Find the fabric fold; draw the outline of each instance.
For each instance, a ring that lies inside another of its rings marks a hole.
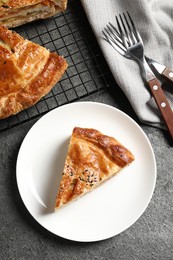
[[[165,128],[165,124],[162,119],[161,115],[153,98],[150,93],[149,89],[145,84],[141,76],[139,66],[135,61],[129,60],[120,55],[110,44],[104,40],[102,31],[106,25],[110,22],[116,26],[115,15],[128,11],[130,13],[143,40],[145,49],[145,55],[156,60],[160,63],[165,65],[170,68],[173,68],[173,6],[171,0],[159,1],[161,0],[148,0],[144,1],[138,0],[92,0],[81,0],[83,6],[91,26],[94,32],[98,42],[102,50],[104,56],[117,83],[123,91],[131,104],[140,121],[146,124],[161,128]],[[173,110],[173,83],[168,82],[168,87],[163,88],[165,94]]]

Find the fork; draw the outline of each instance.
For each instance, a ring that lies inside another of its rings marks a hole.
[[[139,33],[135,26],[135,25],[128,11],[126,16],[124,13],[118,17],[116,15],[116,18],[118,29],[110,23],[109,24],[103,33],[107,40],[120,54],[129,59],[132,59],[137,61],[142,71],[143,78],[145,79],[160,111],[165,122],[169,132],[173,140],[173,113],[171,108],[164,94],[160,83],[153,73],[148,64],[145,58],[144,53],[144,47],[143,42]]]

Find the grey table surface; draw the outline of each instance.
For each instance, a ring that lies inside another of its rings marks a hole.
[[[17,157],[22,141],[30,129],[39,118],[33,119],[27,122],[4,131],[0,133],[0,260],[16,259],[21,260],[27,259],[54,260],[52,259],[73,260],[81,259],[88,260],[109,260],[113,259],[124,260],[173,260],[173,146],[170,145],[170,141],[166,132],[149,126],[144,125],[139,122],[126,98],[117,85],[113,83],[109,87],[88,96],[79,100],[82,101],[93,101],[108,104],[121,110],[136,120],[149,138],[155,154],[157,165],[157,180],[155,190],[151,202],[142,216],[129,228],[120,234],[107,240],[91,243],[82,243],[67,240],[54,235],[48,232],[35,221],[25,207],[19,194],[16,179],[16,165]],[[54,51],[58,48],[59,53],[66,56],[69,64],[68,75],[60,85],[53,91],[63,88],[67,88],[66,95],[69,88],[87,86],[88,91],[96,85],[105,84],[105,80],[101,81],[102,74],[105,74],[105,66],[100,65],[101,60],[96,41],[91,34],[91,30],[81,6],[77,0],[70,0],[68,8],[65,14],[55,17],[55,19],[36,23],[34,28],[33,24],[17,29],[22,35]],[[86,92],[81,88],[77,93],[81,95]],[[71,91],[69,92],[68,99],[72,97]],[[51,95],[48,99],[52,102]],[[88,84],[94,80],[94,84]],[[90,72],[88,75],[88,68],[90,68]],[[95,48],[92,47],[94,42]]]
[[[25,207],[18,192],[16,180],[16,160],[21,143],[31,127],[39,119],[36,119],[0,133],[0,159],[1,157],[0,169],[0,259],[4,260],[9,259],[51,259],[62,259],[66,260],[87,259],[92,260],[115,259],[130,260],[135,259],[150,260],[154,259],[161,260],[169,260],[173,259],[173,148],[170,144],[168,138],[162,130],[143,125],[139,123],[142,128],[148,137],[154,150],[157,164],[157,178],[156,187],[151,202],[142,216],[138,219],[136,223],[119,235],[103,241],[91,243],[83,243],[70,241],[51,234],[43,228],[34,220]],[[86,100],[95,101],[111,105],[120,109],[136,120],[135,116],[130,106],[121,92],[114,92],[108,88],[81,100]]]

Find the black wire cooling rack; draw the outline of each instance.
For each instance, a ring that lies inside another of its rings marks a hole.
[[[63,13],[57,15],[49,19],[33,22],[15,29],[19,34],[26,38],[47,48],[52,52],[56,52],[65,57],[68,63],[68,68],[61,81],[57,83],[49,93],[36,104],[30,108],[21,112],[16,115],[0,121],[0,132],[24,123],[38,117],[59,106],[79,100],[84,97],[108,87],[113,83],[112,76],[103,56],[90,26],[80,1],[76,0],[69,0],[67,10]]]

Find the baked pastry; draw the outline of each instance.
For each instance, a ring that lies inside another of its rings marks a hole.
[[[65,71],[67,67],[67,63],[63,57],[59,56],[55,53],[51,53],[46,49],[39,45],[24,39],[16,33],[7,29],[7,28],[0,26],[0,119],[8,117],[17,113],[20,111],[29,107],[36,103],[39,100],[48,93],[55,84],[61,77]]]
[[[65,10],[67,5],[67,0],[1,0],[0,3],[0,25],[3,25],[9,28],[15,27],[38,19],[43,19],[54,15],[59,12],[61,12]]]
[[[65,163],[64,169],[58,192],[56,197],[55,210],[56,211],[61,207],[91,191],[106,181],[132,162],[134,158],[133,154],[118,141],[115,138],[107,136],[98,131],[94,129],[83,128],[75,127],[72,134]]]

